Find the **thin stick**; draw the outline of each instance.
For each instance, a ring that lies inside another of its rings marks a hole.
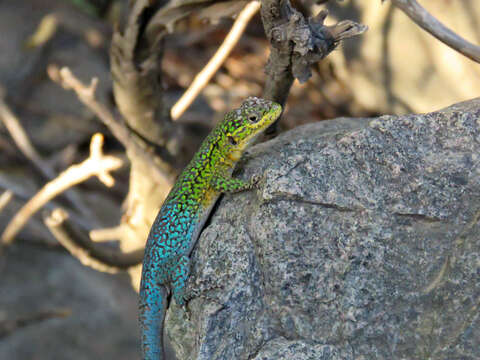
[[[48,162],[43,159],[33,145],[28,136],[19,119],[11,110],[5,102],[0,90],[0,118],[3,122],[17,146],[27,159],[29,159],[34,165],[49,181],[56,177],[56,173],[52,166]],[[64,194],[70,202],[86,217],[95,225],[97,224],[91,215],[91,212],[81,199],[78,193],[73,191],[69,191]]]
[[[59,208],[54,210],[51,214],[44,218],[45,223],[55,238],[76,258],[84,265],[92,268],[98,271],[110,273],[115,273],[127,269],[132,266],[138,265],[142,261],[144,251],[143,249],[127,253],[122,253],[103,248],[96,246],[83,234],[73,228],[71,224],[67,221],[68,215],[63,209]]]
[[[34,147],[19,120],[13,113],[4,100],[0,93],[0,117],[15,143],[21,151],[35,166],[46,178],[52,178],[56,175],[53,170],[41,157]]]
[[[54,318],[62,318],[70,316],[72,311],[68,308],[59,308],[57,309],[47,310],[34,313],[11,320],[6,320],[0,321],[0,339],[4,338],[8,336],[17,330],[30,325],[46,320]]]
[[[171,186],[175,181],[176,175],[169,165],[162,162],[157,158],[158,162],[154,160],[153,155],[140,145],[139,141],[137,141],[132,133],[123,123],[116,119],[106,106],[99,102],[95,98],[95,91],[98,84],[98,78],[93,78],[89,86],[84,85],[69,69],[65,67],[59,70],[54,66],[49,66],[48,73],[52,80],[58,83],[66,89],[71,89],[75,91],[80,101],[92,111],[110,130],[117,139],[127,150],[132,152],[150,166],[152,174],[157,182],[162,186]]]
[[[35,195],[36,191],[28,189],[24,187],[17,182],[12,181],[0,173],[0,188],[12,193],[17,199],[26,202]],[[77,224],[84,229],[91,229],[92,225],[92,222],[79,215],[75,212],[71,213],[71,217],[75,222]],[[50,201],[49,203],[45,204],[45,208],[52,210],[60,205],[54,201]]]
[[[97,242],[105,242],[123,238],[125,238],[125,234],[131,230],[125,222],[119,225],[111,228],[94,229],[90,231],[89,236],[92,241]],[[134,236],[134,234],[131,235]]]
[[[3,245],[8,245],[13,241],[15,236],[22,228],[31,216],[49,201],[69,188],[88,179],[93,176],[97,176],[99,180],[109,187],[113,186],[114,180],[110,172],[119,168],[122,166],[122,160],[116,157],[103,155],[102,150],[103,140],[103,136],[97,133],[92,138],[90,146],[90,156],[86,160],[79,164],[70,167],[56,178],[48,183],[20,209],[7,226],[2,236],[2,241]]]
[[[265,99],[272,100],[283,106],[286,102],[292,85],[295,78],[303,82],[309,79],[311,75],[311,66],[327,56],[338,46],[341,41],[362,34],[368,29],[365,25],[349,20],[343,20],[329,27],[324,24],[328,12],[324,10],[320,11],[317,15],[307,18],[292,6],[290,0],[262,0],[261,15],[265,33],[271,45],[271,49],[265,72],[267,76],[263,95]],[[278,132],[279,119],[266,130],[266,137],[270,137]]]
[[[474,61],[480,64],[480,47],[469,42],[448,28],[434,17],[415,0],[391,0],[393,4],[401,10],[418,25],[429,33],[448,46]]]
[[[4,209],[6,205],[10,202],[13,197],[13,192],[9,190],[5,190],[0,196],[0,212]]]
[[[227,58],[239,40],[250,20],[260,9],[260,1],[252,1],[240,12],[230,31],[217,51],[200,73],[198,73],[191,85],[187,90],[171,109],[171,118],[176,121],[186,110],[207,84]]]

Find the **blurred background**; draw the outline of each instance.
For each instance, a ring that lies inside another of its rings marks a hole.
[[[133,206],[144,200],[133,199],[131,157],[118,140],[73,91],[67,91],[54,81],[59,68],[66,66],[85,84],[97,76],[96,98],[121,119],[115,105],[109,51],[114,28],[128,17],[128,1],[112,0],[0,0],[0,234],[4,231],[17,213],[46,183],[73,164],[80,163],[88,157],[91,138],[97,132],[104,134],[104,153],[115,157],[124,164],[112,174],[116,184],[108,188],[95,178],[82,181],[69,196],[62,196],[37,210],[15,237],[15,242],[0,254],[0,359],[139,359],[138,329],[136,315],[138,281],[140,266],[125,266],[128,271],[94,269],[83,264],[60,244],[44,224],[45,211],[77,204],[79,226],[85,230],[115,227],[119,221],[133,223]],[[304,1],[292,2],[305,16],[328,8],[327,25],[347,19],[368,25],[369,30],[362,35],[345,41],[324,60],[312,67],[312,79],[303,84],[296,81],[291,90],[281,127],[283,131],[305,123],[341,117],[364,117],[433,111],[480,95],[480,66],[437,40],[421,29],[389,1]],[[182,128],[182,148],[174,154],[187,159],[210,129],[224,114],[249,96],[262,96],[266,77],[264,69],[270,52],[258,11],[253,17],[230,55],[177,122]],[[228,14],[225,7],[203,12],[187,10],[195,1],[169,1],[172,11],[163,16],[170,32],[164,39],[161,87],[166,108],[173,106],[216,51],[231,28],[234,19],[219,19],[219,14]],[[440,21],[472,43],[480,44],[480,2],[475,0],[425,0],[421,3]],[[146,230],[169,187],[162,189],[148,205],[142,230],[127,241],[116,241],[107,236],[106,248],[127,252],[138,250],[144,243]],[[6,118],[14,117],[23,130],[19,130]],[[186,160],[179,160],[176,172]],[[237,1],[240,10],[246,1]],[[234,2],[227,2],[226,8],[231,8]],[[22,141],[22,132],[29,138]],[[216,2],[204,1],[209,6]]]

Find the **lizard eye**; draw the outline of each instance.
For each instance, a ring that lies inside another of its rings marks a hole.
[[[233,145],[237,145],[237,142],[233,136],[229,135],[227,137],[230,144]]]
[[[257,122],[259,119],[257,115],[256,114],[252,114],[248,116],[248,120],[253,123]]]

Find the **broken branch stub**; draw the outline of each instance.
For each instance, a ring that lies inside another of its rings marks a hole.
[[[275,22],[277,23],[267,32],[267,36],[270,40],[273,48],[283,53],[290,53],[291,60],[290,64],[293,77],[297,79],[302,83],[306,82],[311,76],[311,71],[310,66],[324,58],[332,51],[336,48],[340,41],[362,34],[367,30],[367,26],[348,20],[342,21],[332,26],[328,26],[324,25],[324,21],[328,13],[325,9],[315,16],[306,19],[300,12],[293,8],[288,0],[280,2],[280,11]],[[267,68],[267,73],[271,72],[271,68],[276,66],[275,62],[269,61]]]
[[[276,102],[283,106],[286,102],[291,87],[295,78],[302,83],[307,81],[311,76],[311,65],[326,57],[343,40],[361,34],[367,30],[367,26],[348,20],[342,21],[332,26],[325,26],[324,21],[328,13],[323,11],[313,17],[306,18],[298,11],[292,7],[289,0],[262,0],[261,16],[266,35],[271,44],[271,51],[266,68],[267,77],[263,97]],[[277,133],[278,119],[266,132],[267,137]]]

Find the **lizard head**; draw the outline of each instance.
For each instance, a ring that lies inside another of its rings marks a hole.
[[[221,139],[222,144],[218,144],[225,150],[225,154],[233,161],[237,161],[243,152],[253,141],[259,135],[278,119],[281,114],[282,110],[281,106],[274,102],[254,97],[250,97],[244,101],[239,108],[226,114],[224,121],[220,125],[222,134]]]

